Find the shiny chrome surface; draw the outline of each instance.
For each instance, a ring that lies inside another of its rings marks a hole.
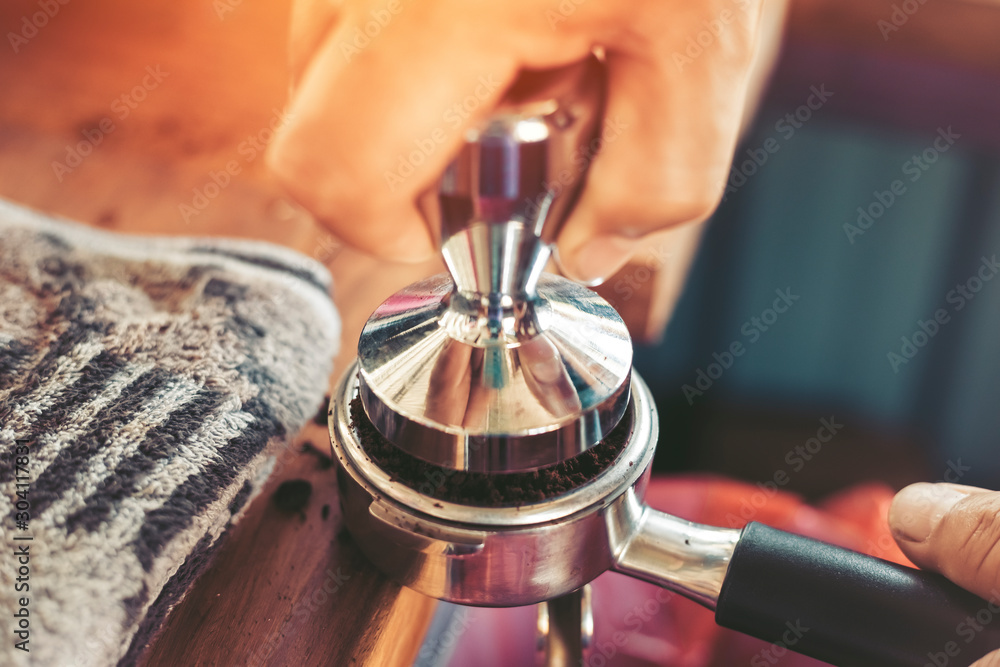
[[[612,569],[676,591],[714,610],[729,562],[741,534],[741,530],[712,527],[685,521],[643,505],[637,497],[631,496],[627,501],[635,505],[622,515],[630,520],[624,525],[609,525],[609,529],[615,534],[611,541],[620,546]]]
[[[449,273],[413,285],[390,297],[375,311],[361,333],[358,349],[362,399],[371,421],[385,437],[409,453],[443,467],[488,472],[531,470],[572,457],[600,441],[618,422],[628,405],[632,349],[627,327],[611,306],[592,291],[561,277],[543,273],[554,238],[578,196],[589,160],[579,160],[595,133],[604,91],[602,68],[591,64],[576,73],[580,80],[555,99],[505,108],[467,136],[465,145],[430,196],[422,199],[421,210],[441,235],[441,250]]]
[[[542,667],[565,667],[581,665],[590,652],[590,646],[593,640],[593,620],[591,586],[588,584],[580,589],[538,605],[536,636],[536,664]]]
[[[627,410],[632,424],[630,438],[617,461],[592,481],[561,496],[518,507],[485,508],[440,501],[392,479],[391,475],[367,459],[349,420],[349,403],[357,390],[356,369],[349,370],[331,404],[332,418],[330,426],[346,524],[363,552],[389,577],[426,595],[458,603],[487,606],[514,606],[531,604],[570,593],[610,568],[657,583],[712,608],[739,531],[701,526],[650,510],[641,502],[648,482],[657,433],[657,418],[648,389],[638,376],[632,375],[632,399]]]
[[[592,291],[560,277],[544,273],[537,285],[537,300],[522,305],[519,316],[522,333],[511,334],[511,340],[479,341],[481,321],[454,306],[460,295],[451,293],[451,280],[442,275],[411,285],[384,302],[369,319],[360,339],[361,395],[370,419],[387,439],[411,454],[444,467],[482,471],[530,470],[574,456],[602,439],[618,422],[628,405],[632,348],[626,327],[612,308]]]

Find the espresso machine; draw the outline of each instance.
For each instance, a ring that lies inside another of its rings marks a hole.
[[[347,371],[330,403],[330,432],[345,523],[364,554],[390,578],[423,594],[462,605],[505,607],[539,604],[546,665],[581,665],[593,625],[586,585],[604,571],[617,571],[664,587],[714,610],[718,624],[770,641],[779,641],[791,621],[808,628],[792,650],[840,665],[921,667],[955,637],[956,627],[988,603],[940,577],[751,522],[742,530],[699,525],[652,509],[643,503],[657,438],[658,418],[649,389],[632,368],[631,336],[618,313],[591,289],[546,271],[554,239],[579,195],[600,133],[606,84],[603,64],[596,57],[553,76],[524,77],[508,94],[506,104],[466,136],[464,147],[419,207],[437,235],[448,272],[416,283],[389,297],[370,317],[360,337],[357,362]],[[993,624],[966,643],[952,664],[968,664],[1000,645],[1000,624]]]

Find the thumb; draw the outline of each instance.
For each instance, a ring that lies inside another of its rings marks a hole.
[[[889,511],[889,526],[901,549],[908,558],[922,568],[937,571],[955,583],[980,596],[1000,604],[1000,493],[963,485],[918,483],[904,488],[894,499]]]

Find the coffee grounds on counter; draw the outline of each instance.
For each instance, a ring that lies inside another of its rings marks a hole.
[[[302,454],[310,454],[316,458],[319,469],[325,470],[330,468],[333,464],[332,455],[320,449],[314,445],[312,441],[308,440],[302,443],[300,450]]]
[[[626,445],[631,429],[631,418],[627,413],[615,428],[599,443],[581,454],[556,464],[528,472],[488,473],[459,471],[431,464],[401,450],[379,433],[367,416],[361,398],[355,397],[350,404],[351,423],[364,450],[371,460],[390,475],[392,479],[433,498],[468,505],[487,507],[516,506],[537,502],[560,495],[592,480],[614,463]]]
[[[312,490],[312,486],[309,481],[301,479],[294,479],[282,482],[272,495],[272,501],[277,508],[281,511],[289,513],[300,511],[307,505],[311,495]]]
[[[313,423],[317,425],[326,427],[328,424],[330,396],[328,393],[324,398],[323,402],[318,409],[317,413],[313,416]]]

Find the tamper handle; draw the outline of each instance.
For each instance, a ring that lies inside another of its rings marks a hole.
[[[423,206],[431,224],[440,228],[442,254],[459,293],[478,302],[486,295],[495,300],[533,298],[538,278],[549,258],[551,245],[572,208],[585,181],[588,166],[598,148],[594,135],[602,112],[605,84],[604,67],[593,55],[585,61],[554,73],[523,73],[500,108],[483,124],[469,131],[461,151],[445,171],[437,188],[436,199]],[[527,101],[515,97],[533,89]]]

